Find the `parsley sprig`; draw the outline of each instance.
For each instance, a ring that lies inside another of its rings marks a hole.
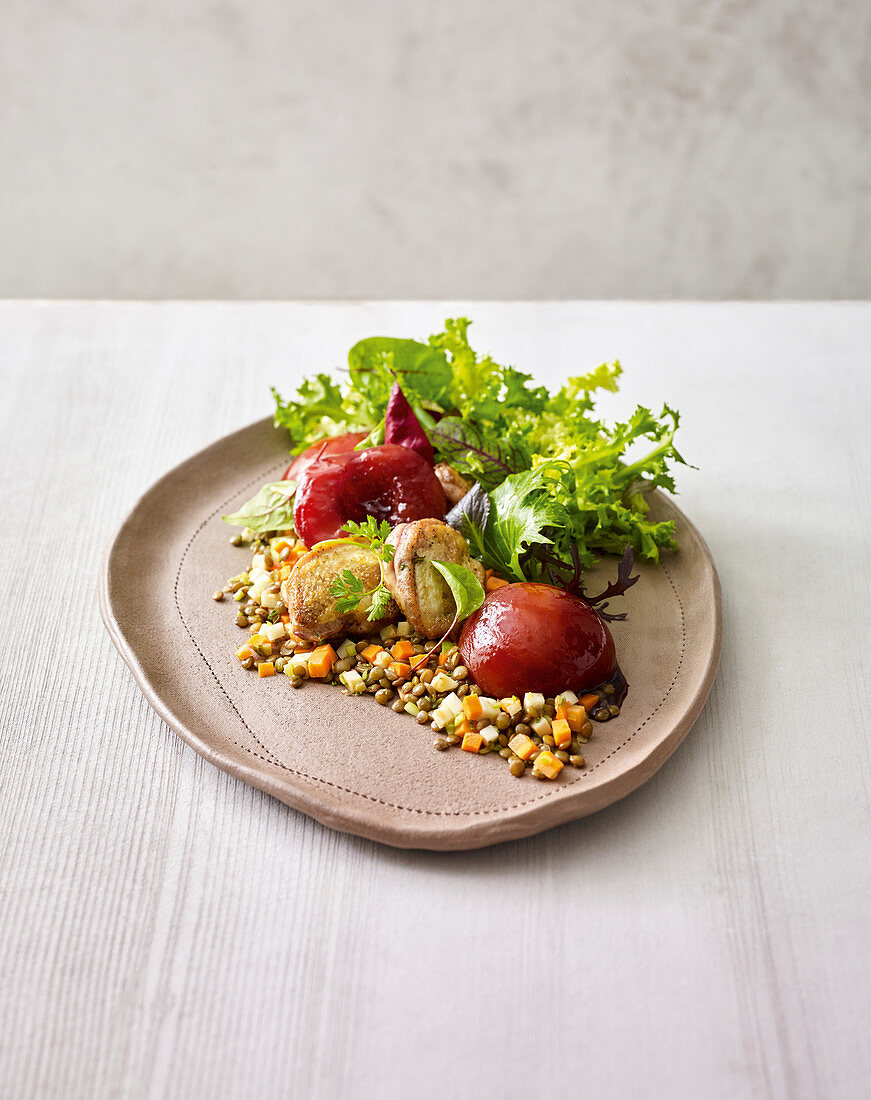
[[[393,561],[395,547],[387,541],[391,532],[390,524],[370,516],[362,523],[349,521],[341,528],[352,537],[342,541],[363,545],[378,556],[380,568],[380,579],[378,585],[370,589],[366,588],[362,580],[349,569],[342,569],[333,581],[330,592],[336,601],[336,608],[341,614],[352,613],[368,596],[372,599],[367,614],[369,622],[384,617],[392,596],[385,582],[385,565]]]

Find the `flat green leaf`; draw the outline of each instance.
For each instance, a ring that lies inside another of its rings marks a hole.
[[[442,576],[448,585],[454,598],[456,609],[455,618],[457,622],[462,621],[483,604],[485,597],[484,589],[475,575],[469,570],[463,566],[432,559],[431,564]]]
[[[223,521],[235,526],[248,527],[254,532],[279,531],[293,529],[293,507],[296,484],[293,480],[268,483],[236,513],[222,516]]]

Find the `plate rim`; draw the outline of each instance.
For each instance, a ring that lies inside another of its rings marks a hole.
[[[211,451],[223,450],[232,440],[272,425],[272,417],[263,417],[224,435],[185,458],[149,484],[118,523],[102,554],[97,597],[102,619],[111,640],[152,710],[190,747],[214,766],[335,829],[400,848],[455,850],[478,848],[523,837],[591,814],[626,797],[652,777],[681,744],[697,720],[707,700],[716,676],[722,649],[723,622],[721,581],[706,540],[669,495],[654,491],[665,500],[698,544],[711,581],[714,634],[700,680],[677,721],[644,756],[631,766],[593,787],[568,793],[559,804],[560,812],[554,814],[554,801],[541,798],[533,808],[500,808],[483,816],[470,810],[452,815],[448,828],[443,816],[437,828],[424,826],[430,815],[409,808],[391,807],[403,819],[386,826],[382,815],[376,817],[362,805],[352,811],[324,797],[322,785],[330,782],[292,772],[283,778],[227,754],[176,714],[151,680],[116,614],[110,587],[113,559],[127,530],[143,507],[168,481],[176,479],[187,467],[205,459]],[[343,794],[353,794],[361,804],[372,797],[362,792],[342,789]],[[581,808],[574,804],[583,797],[586,804]]]

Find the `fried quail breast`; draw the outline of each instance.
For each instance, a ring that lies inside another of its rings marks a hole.
[[[284,581],[281,591],[291,617],[291,629],[294,634],[310,641],[322,641],[340,634],[369,635],[399,618],[399,609],[392,599],[384,615],[372,622],[367,617],[372,597],[365,597],[353,612],[345,613],[339,611],[331,590],[338,575],[346,569],[358,577],[367,591],[375,588],[380,582],[381,575],[379,559],[371,549],[348,542],[331,540],[317,545],[301,558],[288,579]]]
[[[430,639],[439,638],[450,629],[455,613],[454,597],[444,579],[431,563],[433,559],[466,567],[484,584],[484,566],[470,556],[466,540],[459,532],[437,519],[428,518],[396,526],[389,539],[395,547],[394,560],[386,571],[385,582],[401,611],[415,630]]]
[[[448,505],[453,508],[471,489],[474,483],[469,479],[460,474],[455,468],[446,463],[440,463],[435,466],[435,473],[443,488]]]

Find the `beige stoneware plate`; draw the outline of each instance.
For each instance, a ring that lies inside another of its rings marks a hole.
[[[245,634],[234,623],[235,603],[212,601],[211,592],[248,564],[247,551],[229,545],[230,530],[221,520],[288,464],[288,439],[265,419],[220,440],[171,471],[146,492],[123,523],[105,555],[100,594],[102,615],[113,641],[154,710],[205,759],[328,826],[399,847],[437,849],[476,848],[527,835],[594,812],[623,797],[651,777],[686,736],[706,700],[716,672],[721,638],[721,605],[718,578],[707,547],[698,532],[663,494],[653,494],[653,514],[677,517],[679,549],[659,566],[640,565],[641,579],[621,601],[630,618],[613,626],[620,662],[631,687],[621,715],[607,724],[595,724],[584,771],[566,767],[555,782],[513,778],[501,758],[433,750],[431,731],[367,698],[345,697],[338,688],[312,683],[296,691],[284,675],[262,680],[243,669],[233,653]]]

